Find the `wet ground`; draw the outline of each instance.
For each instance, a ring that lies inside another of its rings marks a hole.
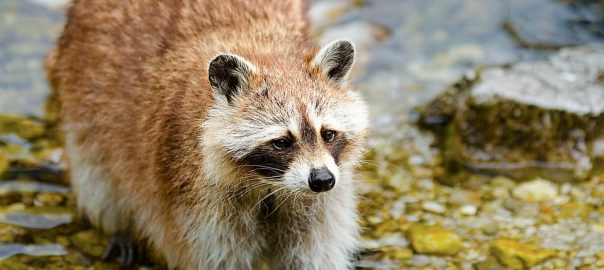
[[[366,183],[361,207],[364,241],[360,267],[420,269],[604,269],[604,176],[595,175],[581,183],[554,183],[545,179],[527,179],[522,183],[505,177],[467,174],[462,184],[447,187],[433,179],[444,174],[438,149],[434,147],[434,135],[416,127],[416,107],[425,103],[461,76],[480,66],[505,64],[543,58],[561,47],[602,41],[604,37],[604,5],[603,1],[505,0],[392,0],[370,1],[343,0],[339,1],[313,1],[312,17],[317,38],[322,41],[338,38],[351,38],[360,50],[355,84],[371,104],[373,125],[372,147],[362,168],[362,178]],[[62,174],[61,149],[54,136],[53,127],[43,120],[45,101],[49,93],[41,66],[44,53],[51,47],[63,24],[63,0],[0,0],[0,114],[27,115],[31,117],[0,116],[0,172],[5,171],[0,178],[0,269],[115,269],[117,263],[103,263],[98,260],[108,239],[77,217],[73,198]]]

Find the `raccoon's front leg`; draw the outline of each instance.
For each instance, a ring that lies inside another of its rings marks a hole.
[[[354,208],[338,208],[338,204],[330,206],[326,205],[319,217],[310,218],[304,221],[310,222],[305,229],[300,229],[290,228],[279,232],[279,245],[282,251],[279,252],[275,258],[273,264],[275,269],[308,269],[312,270],[327,269],[340,270],[352,268],[352,261],[356,246],[358,226],[356,219],[357,215]],[[299,225],[300,220],[292,222]]]
[[[254,215],[217,203],[206,207],[203,215],[200,215],[197,220],[193,223],[198,225],[192,230],[196,233],[189,235],[189,241],[193,243],[192,250],[195,250],[195,258],[191,258],[194,264],[185,269],[258,269],[258,255],[261,250],[261,246],[263,242],[262,237],[256,234],[256,225],[254,221]],[[217,200],[217,202],[224,202],[224,200]]]
[[[128,234],[122,233],[115,233],[111,238],[109,243],[102,257],[102,261],[108,261],[114,257],[118,255],[121,267],[126,268],[132,268],[136,264],[143,264],[147,262],[146,259],[144,247]]]

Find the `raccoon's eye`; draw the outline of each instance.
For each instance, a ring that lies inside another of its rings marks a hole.
[[[337,134],[336,131],[330,130],[325,130],[321,132],[321,135],[324,141],[324,142],[328,143],[333,141],[335,138]]]
[[[272,144],[275,149],[281,150],[287,148],[289,148],[293,146],[293,142],[288,138],[280,138],[272,141]]]

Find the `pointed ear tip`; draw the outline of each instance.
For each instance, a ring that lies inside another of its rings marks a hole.
[[[245,58],[236,54],[228,53],[219,53],[211,59],[208,65],[210,69],[214,66],[219,65],[217,66],[222,66],[225,64],[231,65],[232,67],[237,66],[245,66],[250,69],[253,70],[255,69],[255,66]]]
[[[229,61],[236,60],[237,58],[237,56],[233,54],[223,53],[222,53],[215,55],[212,59],[211,57],[210,63],[213,63],[219,61]]]
[[[216,66],[216,64],[217,64],[229,61],[229,55],[225,54],[218,54],[212,58],[211,59],[208,63],[208,67],[211,68]]]
[[[355,51],[355,47],[353,43],[351,41],[344,39],[340,39],[332,42],[332,45],[336,45],[339,47],[353,51]]]

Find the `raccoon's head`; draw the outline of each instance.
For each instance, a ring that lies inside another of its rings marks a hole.
[[[221,167],[205,170],[224,171],[236,170],[242,175],[254,175],[253,179],[268,182],[298,191],[313,193],[328,191],[347,181],[351,181],[351,169],[359,160],[365,141],[367,125],[367,109],[359,94],[348,87],[347,76],[354,61],[354,48],[349,41],[335,41],[315,53],[304,56],[295,56],[272,59],[249,57],[250,61],[235,54],[222,54],[214,58],[209,65],[208,72],[215,103],[209,111],[204,127],[203,143],[206,150],[203,154],[215,162],[208,166]]]

